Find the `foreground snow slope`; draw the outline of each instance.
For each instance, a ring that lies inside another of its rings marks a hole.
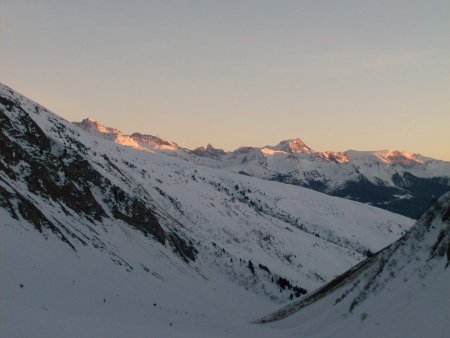
[[[264,327],[246,324],[257,316],[268,312],[280,304],[316,288],[400,237],[412,224],[411,219],[359,203],[332,197],[303,188],[254,178],[196,164],[164,154],[137,150],[88,133],[5,86],[0,85],[0,241],[0,332],[2,336],[65,337],[200,336],[254,336],[267,331]]]
[[[450,330],[450,270],[449,266],[450,254],[450,193],[447,193],[421,218],[405,236],[373,257],[363,262],[312,294],[283,308],[271,315],[263,318],[260,322],[271,322],[268,327],[300,332],[307,337],[447,337]]]

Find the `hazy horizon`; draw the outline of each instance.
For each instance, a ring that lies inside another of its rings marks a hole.
[[[0,4],[0,69],[2,82],[71,121],[79,121],[88,116],[128,134],[138,132],[161,136],[190,149],[211,143],[214,147],[232,151],[240,146],[258,146],[273,145],[284,139],[299,138],[317,151],[374,150],[394,149],[413,152],[450,161],[450,23],[448,19],[450,5],[447,1],[313,2],[234,1],[215,3],[206,1],[182,2],[131,1],[125,2],[101,1],[62,1],[50,0],[20,1],[2,0]]]

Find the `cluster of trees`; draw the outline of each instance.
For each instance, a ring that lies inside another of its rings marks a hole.
[[[307,293],[307,290],[303,288],[296,285],[292,285],[292,283],[286,278],[279,276],[275,275],[275,279],[268,267],[262,264],[258,264],[258,267],[262,270],[266,271],[269,275],[272,275],[271,282],[277,284],[280,288],[280,292],[283,290],[291,290],[290,299],[293,299],[294,296],[298,298],[299,297]],[[249,269],[253,275],[256,275],[255,266],[251,260],[249,260],[247,265]]]
[[[295,286],[293,286],[290,282],[290,281],[285,278],[279,276],[276,282],[278,286],[279,285],[282,290],[288,289],[293,291],[295,296],[295,297],[299,297],[299,296],[307,293],[307,290],[301,287]]]

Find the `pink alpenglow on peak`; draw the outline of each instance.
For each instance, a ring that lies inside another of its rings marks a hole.
[[[327,151],[319,153],[319,156],[323,159],[327,161],[333,161],[337,163],[346,163],[350,161],[350,159],[346,154],[342,152]]]
[[[168,150],[177,150],[179,147],[176,143],[158,136],[149,135],[138,133],[134,133],[129,136],[132,138],[144,148],[149,147],[154,149],[155,150],[159,149]]]
[[[395,150],[384,150],[382,151],[377,151],[373,153],[373,154],[385,163],[392,165],[400,165],[404,167],[410,167],[416,164],[420,164],[424,162],[424,159],[420,155],[410,152],[403,152]]]
[[[159,150],[165,150],[174,151],[179,149],[179,146],[173,142],[158,136],[149,135],[138,133],[134,133],[130,135],[123,134],[119,129],[104,126],[103,124],[91,118],[87,118],[80,122],[74,122],[74,124],[88,132],[94,134],[103,138],[111,140],[118,144],[131,147],[137,149],[152,152]]]
[[[113,134],[118,135],[122,132],[118,129],[104,126],[102,123],[90,117],[86,118],[80,122],[75,122],[73,123],[85,130],[91,132],[95,132],[105,134]]]
[[[278,145],[274,146],[266,146],[265,149],[284,152],[292,154],[299,153],[311,153],[314,151],[304,143],[301,139],[297,138],[294,139],[281,141]]]

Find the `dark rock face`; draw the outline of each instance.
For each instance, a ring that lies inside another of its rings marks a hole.
[[[12,121],[3,114],[1,114],[4,124],[3,132],[0,136],[1,156],[3,161],[11,166],[21,165],[26,167],[26,173],[17,173],[11,170],[7,172],[12,179],[25,181],[30,192],[62,203],[77,213],[82,213],[99,221],[107,215],[92,195],[89,184],[99,183],[99,174],[94,171],[90,165],[77,154],[56,157],[51,152],[51,142],[31,118],[26,115],[20,116],[21,126],[25,126],[25,133],[21,132],[13,127]],[[34,136],[29,136],[30,132]]]
[[[11,203],[15,195],[9,192],[1,186],[0,187],[0,207],[1,207],[7,211],[14,219],[19,220],[19,218],[16,212],[12,203]],[[0,179],[2,182],[3,180]]]
[[[174,233],[170,233],[168,238],[175,253],[177,254],[187,262],[190,261],[188,260],[194,261],[196,260],[196,256],[198,252],[192,244],[193,243],[188,243],[183,239],[176,234]]]
[[[122,205],[114,206],[112,210],[113,216],[118,219],[120,219],[129,224],[133,226],[137,229],[143,232],[146,236],[153,235],[161,244],[165,244],[166,236],[165,232],[160,225],[158,221],[151,210],[147,208],[143,202],[134,198],[128,201],[124,200]],[[113,188],[117,191],[117,186]]]
[[[19,214],[24,219],[34,226],[36,230],[42,233],[44,228],[51,230],[56,235],[64,242],[69,245],[72,249],[76,251],[75,247],[63,233],[47,218],[44,215],[36,206],[17,192],[13,193],[9,192],[0,185],[0,206],[10,213],[10,214],[14,219],[19,220]],[[17,211],[13,205],[13,201],[17,206]],[[3,183],[5,181],[0,179]]]
[[[141,231],[146,237],[151,236],[164,246],[168,239],[175,252],[186,261],[196,259],[196,249],[179,236],[170,231],[169,236],[160,224],[151,207],[143,200],[126,192],[96,170],[85,156],[89,149],[67,133],[66,127],[55,118],[51,126],[70,146],[60,144],[50,139],[22,106],[20,101],[0,96],[0,171],[6,176],[7,180],[0,178],[0,205],[15,219],[23,218],[35,226],[36,230],[42,233],[44,229],[48,229],[75,250],[75,246],[69,237],[86,246],[86,241],[66,227],[45,216],[31,196],[38,196],[53,205],[59,205],[66,214],[70,213],[86,219],[94,227],[106,219],[118,219]],[[8,180],[25,185],[30,196],[22,195],[10,185]],[[106,161],[109,171],[117,170],[111,161]],[[31,113],[40,114],[36,105],[36,111]],[[94,189],[97,193],[94,197]]]
[[[50,229],[53,233],[57,235],[61,240],[69,245],[72,249],[76,251],[75,247],[62,232],[59,228],[55,226],[52,222],[48,220],[38,208],[26,199],[19,197],[19,202],[18,206],[21,216],[35,226],[38,231],[41,232],[43,227]]]
[[[6,110],[10,112],[14,111],[17,123],[22,127],[21,129],[15,128],[9,119],[5,114],[4,111],[0,111],[0,124],[3,129],[7,129],[11,136],[18,136],[20,137],[29,144],[35,145],[37,150],[49,150],[51,146],[50,142],[46,135],[39,127],[29,116],[21,106],[20,103],[12,101],[8,98],[0,97],[0,104],[3,104]]]

